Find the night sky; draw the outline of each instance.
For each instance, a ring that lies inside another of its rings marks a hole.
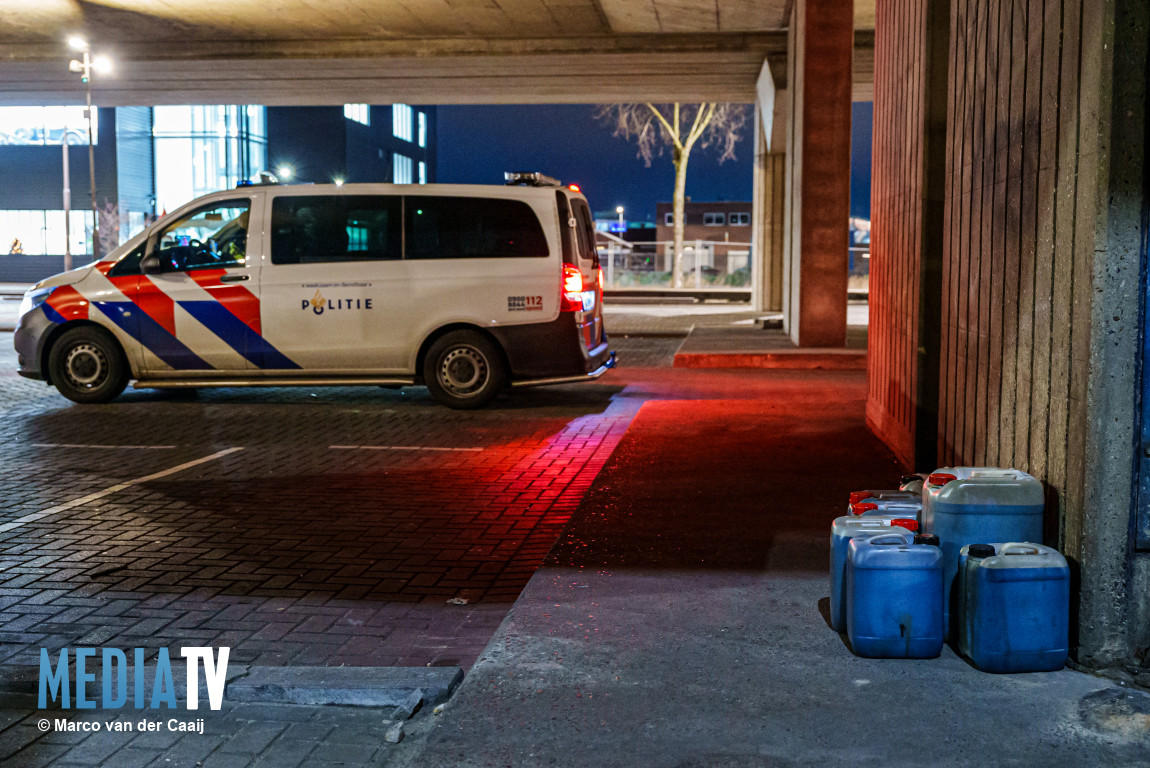
[[[656,202],[669,201],[673,188],[673,169],[669,153],[653,159],[650,169],[636,155],[635,145],[613,136],[611,129],[594,120],[594,105],[497,105],[489,106],[442,106],[438,108],[437,151],[438,183],[502,183],[504,170],[540,171],[581,186],[594,211],[613,211],[617,205],[624,205],[628,220],[654,220]],[[717,149],[693,150],[688,168],[687,193],[695,201],[751,200],[753,135],[749,120],[743,138],[736,147],[736,158],[719,165]],[[851,214],[869,218],[870,178],[871,103],[854,104]]]

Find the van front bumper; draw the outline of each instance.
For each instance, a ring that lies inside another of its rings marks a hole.
[[[49,320],[41,308],[37,307],[19,318],[13,338],[14,347],[17,353],[18,374],[26,378],[44,380],[44,373],[41,367],[43,345],[56,325]]]

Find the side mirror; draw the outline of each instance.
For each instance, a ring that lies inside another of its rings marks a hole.
[[[160,258],[154,254],[148,254],[141,260],[140,265],[141,272],[145,274],[154,274],[162,271],[162,264]]]

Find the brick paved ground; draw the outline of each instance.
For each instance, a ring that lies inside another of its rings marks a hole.
[[[344,766],[403,766],[414,746],[410,737],[406,743],[388,744],[383,735],[392,722],[377,710],[347,707],[311,707],[269,704],[224,704],[220,711],[199,714],[204,719],[203,733],[178,733],[167,729],[168,714],[148,712],[85,712],[61,718],[73,722],[102,722],[105,727],[98,733],[40,732],[37,722],[45,714],[54,722],[62,713],[32,713],[12,722],[13,711],[0,709],[0,752],[4,768],[27,768],[106,765],[116,768],[280,768]],[[126,722],[135,727],[141,719],[160,723],[159,731],[119,733],[106,730],[108,722]],[[424,713],[404,725],[417,735],[431,722],[432,715]],[[194,721],[185,710],[174,714],[181,721]]]
[[[455,412],[434,404],[420,388],[397,392],[372,388],[205,390],[197,395],[132,391],[105,406],[74,406],[45,385],[15,377],[10,333],[0,335],[0,668],[37,663],[40,648],[87,646],[173,648],[188,644],[232,647],[233,663],[264,665],[471,665],[551,546],[646,395],[621,396],[623,379],[615,373],[595,384],[519,391],[486,411]],[[9,704],[0,710],[0,760],[5,766],[96,763],[119,749],[105,764],[195,765],[211,752],[204,765],[266,765],[323,764],[341,755],[350,763],[381,764],[393,759],[376,733],[380,714],[345,716],[330,708],[236,706],[208,719],[207,734],[161,744],[156,736],[92,735],[78,745],[63,743],[76,736],[36,732],[36,712]],[[668,365],[680,339],[619,340],[620,355],[633,364]],[[269,759],[269,749],[230,749],[233,731],[249,726],[264,733],[273,729],[291,760]],[[333,736],[294,745],[286,717],[331,724]],[[354,722],[372,719],[356,750],[341,752],[338,743],[352,740]],[[159,478],[148,477],[198,460],[202,462]]]
[[[401,394],[375,389],[205,391],[197,400],[137,391],[108,406],[75,407],[39,383],[0,378],[0,398],[5,404],[0,440],[0,660],[31,663],[41,646],[172,644],[186,639],[233,647],[233,659],[246,664],[469,665],[546,552],[624,429],[634,408],[610,403],[619,388],[606,384],[522,393],[499,408],[474,413],[454,412],[432,404],[420,389]],[[27,516],[133,479],[239,446],[233,454],[34,520]],[[445,605],[448,598],[465,598],[468,605]]]

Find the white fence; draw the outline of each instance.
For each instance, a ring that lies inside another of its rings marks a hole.
[[[617,238],[609,238],[606,243],[599,243],[598,249],[606,289],[649,289],[670,290],[673,284],[672,275],[674,267],[673,241],[630,243]],[[696,240],[685,242],[681,265],[684,291],[729,289],[733,292],[744,292],[751,287],[750,243]]]
[[[604,237],[601,232],[598,249],[606,289],[648,289],[662,291],[672,290],[673,246],[672,241],[661,241],[632,243],[613,236]],[[739,242],[695,240],[685,242],[682,263],[682,290],[686,293],[701,290],[743,293],[752,288],[751,243]],[[851,291],[866,291],[869,281],[869,246],[850,246],[849,251],[849,282]]]

